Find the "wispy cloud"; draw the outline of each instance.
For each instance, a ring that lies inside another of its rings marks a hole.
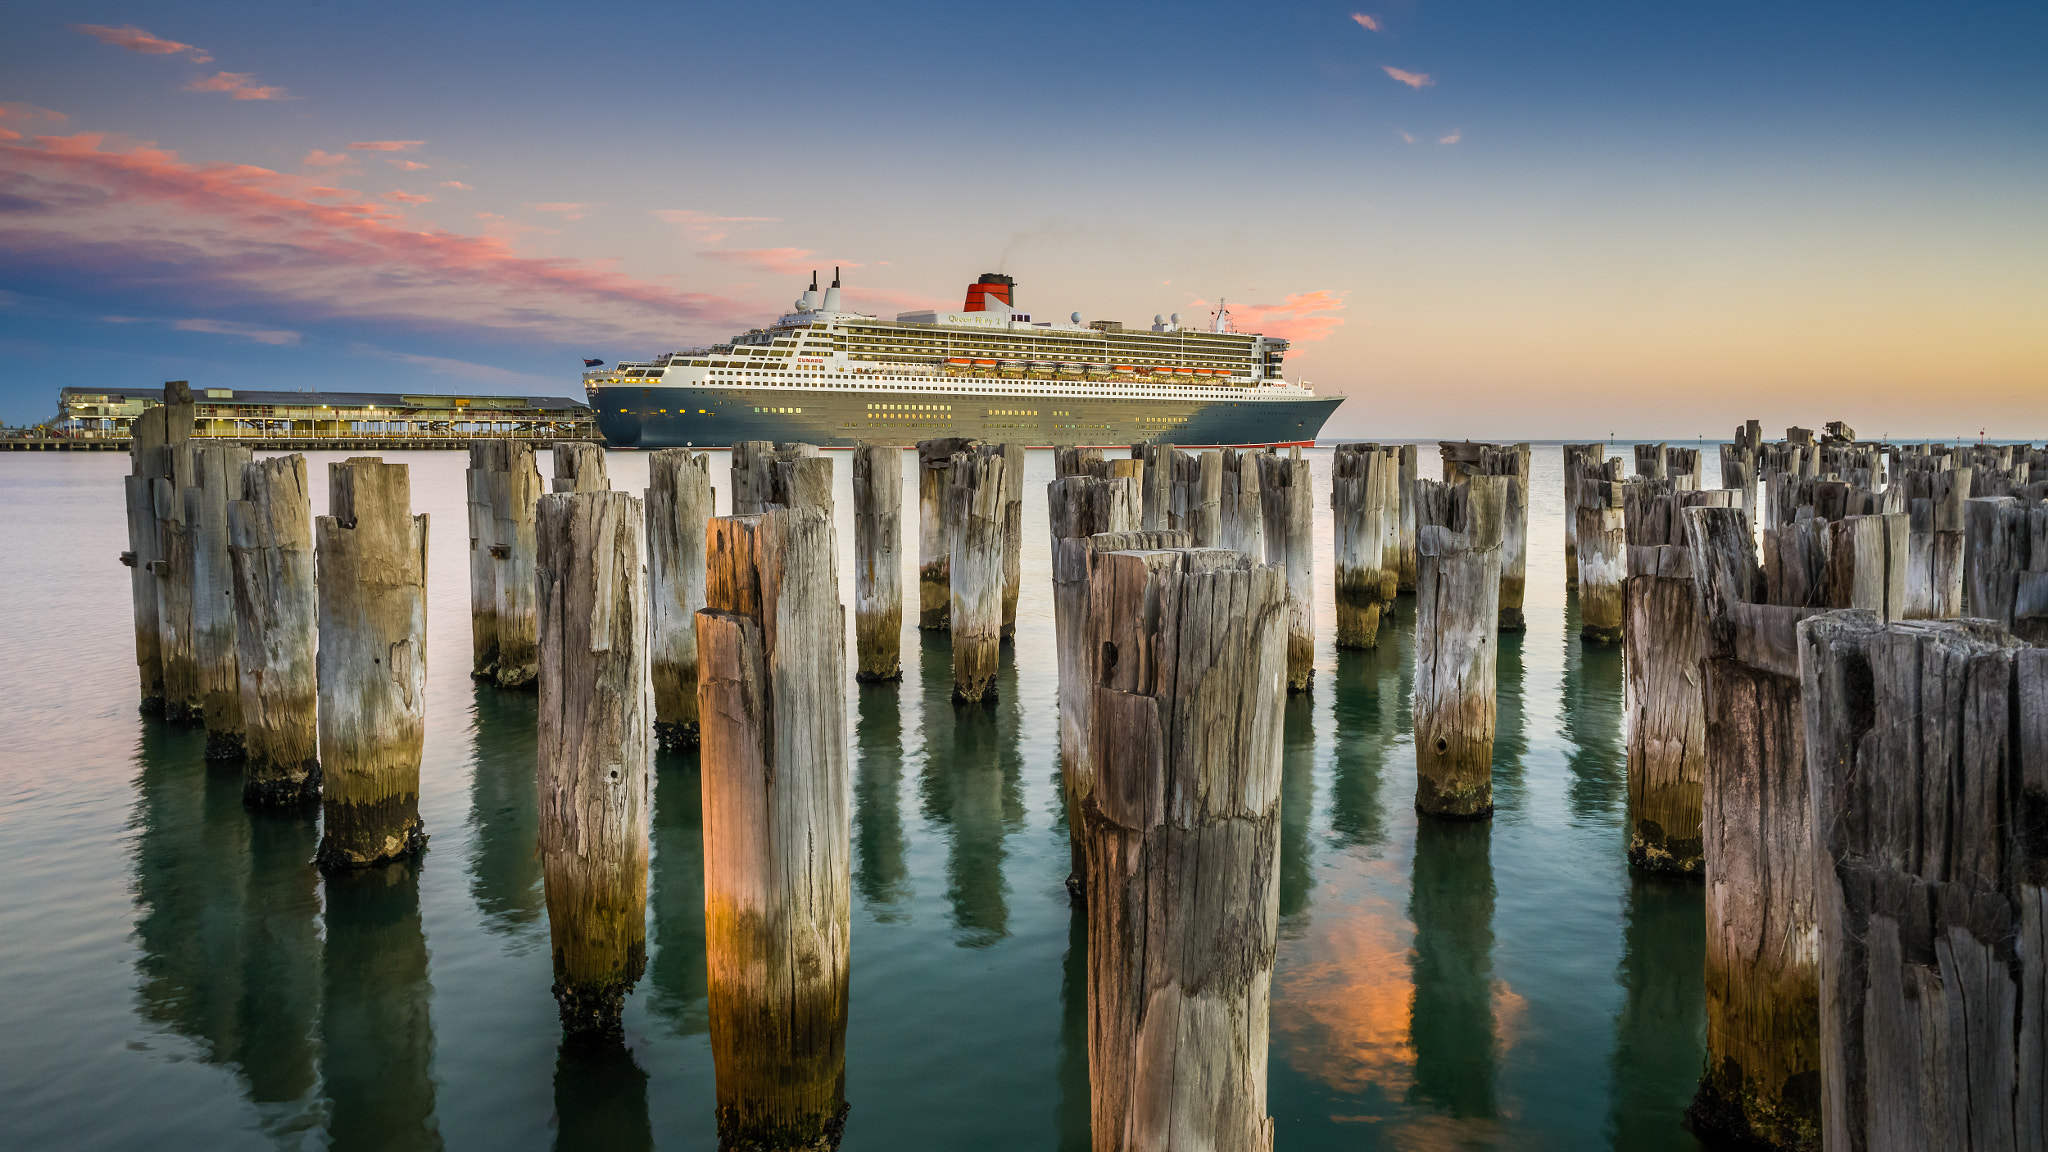
[[[719,331],[757,315],[757,306],[651,283],[587,261],[523,256],[503,237],[457,234],[404,219],[394,205],[258,166],[187,162],[153,144],[118,141],[104,133],[81,133],[0,145],[0,196],[20,209],[0,216],[0,245],[13,271],[85,297],[111,295],[160,304],[165,312],[264,317],[266,333],[337,321],[447,337],[658,343]]]
[[[842,260],[831,260],[819,258],[814,250],[790,247],[755,249],[714,249],[700,252],[699,256],[717,261],[781,275],[802,275],[814,269],[829,266],[845,268],[859,268],[861,263]]]
[[[777,222],[777,218],[750,216],[723,216],[689,209],[671,209],[667,210],[653,210],[649,213],[660,221],[681,226],[696,241],[702,243],[719,243],[734,231],[761,224]]]
[[[67,118],[65,114],[34,105],[17,102],[0,102],[0,141],[22,140],[24,134],[8,126],[8,122],[23,127],[40,123],[63,123]]]
[[[1417,141],[1413,135],[1404,130],[1397,129],[1397,133],[1404,142],[1408,144],[1413,144]]]
[[[430,166],[424,163],[396,158],[386,158],[386,163],[405,171],[427,170]]]
[[[432,202],[434,198],[430,195],[410,193],[394,190],[383,194],[382,199],[395,203],[410,204],[419,204]]]
[[[301,165],[320,168],[333,168],[349,166],[356,164],[357,158],[346,153],[331,153],[315,148],[302,159]]]
[[[347,149],[353,151],[388,152],[406,152],[418,150],[426,142],[422,140],[390,140],[386,141],[360,141],[348,143]]]
[[[301,334],[296,331],[264,328],[258,325],[237,322],[203,319],[182,319],[174,322],[173,327],[179,330],[237,337],[263,344],[276,346],[295,345],[301,343]]]
[[[1381,23],[1375,16],[1354,12],[1350,18],[1360,26],[1371,31],[1379,31],[1383,28]]]
[[[1332,314],[1345,308],[1344,291],[1317,290],[1287,295],[1280,304],[1230,304],[1231,315],[1237,330],[1274,336],[1296,342],[1322,341],[1344,322],[1344,318]],[[1192,302],[1195,308],[1214,307],[1204,299]]]
[[[528,205],[534,210],[561,215],[567,220],[579,220],[586,217],[588,209],[592,207],[591,203],[567,202],[543,202]]]
[[[255,84],[253,73],[234,73],[222,71],[211,77],[193,80],[185,86],[186,90],[200,92],[226,92],[235,100],[281,100],[290,98],[282,87]]]
[[[1462,132],[1458,129],[1454,129],[1445,135],[1439,138],[1438,144],[1449,145],[1458,143],[1462,138]]]
[[[472,185],[457,180],[442,181],[437,186],[463,191],[469,191],[474,190]]]
[[[523,373],[500,367],[456,359],[395,351],[364,344],[358,344],[352,349],[359,353],[373,355],[425,369],[436,374],[457,378],[484,386],[511,389],[549,388],[559,390],[562,386],[560,377]]]
[[[105,43],[140,53],[153,55],[186,54],[188,59],[195,63],[203,64],[212,62],[213,57],[204,50],[188,44],[158,37],[130,24],[118,27],[89,24],[74,24],[67,26],[73,31],[90,36]]]
[[[1435,82],[1431,76],[1425,73],[1411,72],[1391,66],[1383,65],[1383,69],[1387,75],[1396,81],[1417,90],[1429,86],[1433,86]]]

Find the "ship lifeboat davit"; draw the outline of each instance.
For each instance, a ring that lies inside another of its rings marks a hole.
[[[968,367],[974,362],[968,358],[948,358],[945,362],[948,366],[959,367]]]
[[[1195,373],[1193,369],[1189,368],[1178,368],[1173,370],[1173,374],[1176,376],[1192,377]]]
[[[1117,365],[1113,367],[1113,371],[1120,374],[1134,374],[1136,370],[1135,366],[1123,365]]]

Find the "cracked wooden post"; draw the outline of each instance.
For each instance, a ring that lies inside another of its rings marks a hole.
[[[317,727],[316,606],[311,506],[304,456],[295,454],[244,464],[240,499],[228,508],[237,633],[239,687],[245,738],[244,803],[259,807],[294,807],[317,802],[321,788]]]
[[[731,506],[733,515],[756,515],[764,510],[772,484],[766,463],[774,456],[774,444],[766,441],[738,441],[731,445],[729,460]]]
[[[1256,1152],[1274,1147],[1266,1094],[1270,984],[1277,941],[1282,711],[1287,613],[1285,574],[1230,550],[1101,554],[1091,583],[1090,646],[1100,652],[1088,750],[1096,785],[1076,825],[1087,841],[1086,905],[1091,1125],[1095,1152],[1181,1147]]]
[[[192,633],[202,718],[207,734],[205,757],[210,760],[234,760],[244,756],[244,729],[234,594],[234,570],[229,538],[229,507],[242,495],[243,470],[252,458],[248,448],[227,444],[206,444],[192,446],[192,484],[183,490],[189,563],[188,574],[192,605]]]
[[[950,472],[954,454],[979,450],[979,441],[963,438],[942,438],[918,442],[919,516],[918,558],[919,584],[919,629],[944,632],[950,625],[950,567],[953,535],[950,519]]]
[[[1259,478],[1258,451],[1226,449],[1221,454],[1223,473],[1220,489],[1221,546],[1238,551],[1259,562],[1265,561],[1264,511]]]
[[[855,448],[853,463],[857,679],[863,681],[890,681],[901,679],[901,636],[902,616],[901,557],[902,451],[894,446],[864,445]]]
[[[1581,480],[1576,511],[1576,550],[1582,638],[1599,643],[1619,643],[1625,619],[1621,585],[1626,576],[1625,488],[1621,475],[1621,462],[1618,456],[1603,466],[1595,465],[1592,473]]]
[[[843,1128],[850,899],[850,777],[847,759],[844,612],[837,600],[836,542],[831,521],[820,509],[804,508],[712,520],[709,533],[707,605],[699,620],[706,940],[710,1029],[715,1068],[719,1141],[722,1148],[825,1149],[836,1147]]]
[[[165,720],[181,724],[203,723],[203,697],[196,643],[192,581],[195,541],[187,521],[184,491],[193,481],[193,448],[187,440],[161,448],[161,477],[150,484],[157,527],[159,557],[150,568],[156,574],[157,611],[163,679]]]
[[[1704,867],[1701,806],[1706,755],[1701,661],[1704,637],[1683,514],[1685,507],[1732,507],[1738,494],[1730,491],[1656,493],[1651,485],[1630,485],[1626,498],[1628,576],[1623,587],[1626,616],[1624,657],[1630,864],[1646,871],[1696,876]]]
[[[184,381],[170,381],[165,384],[164,403],[143,411],[131,424],[131,474],[123,478],[129,549],[119,557],[129,568],[141,710],[146,713],[165,713],[164,651],[159,619],[159,585],[168,568],[158,519],[156,490],[159,485],[175,485],[174,461],[190,457],[186,447],[191,432],[193,401]]]
[[[1820,1134],[1819,987],[1812,819],[1806,776],[1796,626],[1817,609],[1754,603],[1759,579],[1748,521],[1732,508],[1686,508],[1687,538],[1705,635],[1706,756],[1702,803],[1707,939],[1705,970],[1707,1017],[1707,1069],[1687,1117],[1709,1138],[1747,1140],[1776,1148],[1815,1148]]]
[[[1131,458],[1143,462],[1141,486],[1142,503],[1141,527],[1146,530],[1165,530],[1180,527],[1173,522],[1172,514],[1174,445],[1167,442],[1133,444]]]
[[[1903,619],[1909,542],[1909,516],[1903,513],[1850,516],[1827,524],[1828,540],[1821,603],[1832,608],[1856,608],[1876,611],[1886,621]]]
[[[1399,557],[1396,586],[1398,592],[1414,593],[1418,577],[1417,532],[1414,486],[1419,476],[1420,444],[1399,445],[1398,474],[1395,481],[1399,503],[1398,541]]]
[[[2048,985],[2047,936],[2048,845],[2041,836],[2048,772],[2048,652],[2023,649],[2015,637],[1981,621],[1882,624],[1869,612],[1832,612],[1801,623],[1799,637],[1807,773],[1812,800],[1819,914],[1821,1137],[1829,1152],[2041,1147],[2048,1107],[2048,1047],[2039,997]]]
[[[472,641],[472,679],[495,681],[498,652],[497,619],[497,563],[492,551],[496,544],[495,512],[492,500],[491,473],[502,470],[505,440],[479,439],[468,442],[469,463],[464,476],[469,535],[470,604]]]
[[[618,1037],[624,1000],[644,971],[649,838],[651,696],[648,646],[648,586],[640,549],[642,502],[624,492],[596,491],[543,496],[537,509],[537,585],[542,673],[539,679],[537,772],[540,813],[539,842],[559,1016],[565,1034],[579,1038]]]
[[[1563,444],[1564,464],[1563,476],[1564,490],[1564,538],[1565,576],[1569,586],[1577,587],[1579,574],[1577,556],[1577,510],[1581,497],[1583,480],[1603,478],[1601,471],[1606,444]]]
[[[1750,421],[1747,427],[1736,430],[1736,441],[1719,445],[1722,489],[1735,491],[1739,497],[1739,506],[1753,526],[1757,521],[1757,471],[1761,432],[1757,421]]]
[[[318,616],[319,744],[323,777],[323,838],[316,861],[325,869],[369,867],[416,855],[426,842],[418,805],[425,709],[427,515],[411,515],[408,467],[372,457],[359,457],[328,465],[330,514],[315,519]]]
[[[1669,479],[1669,444],[1639,444],[1633,446],[1635,477],[1641,479],[1664,480]]]
[[[1088,643],[1089,611],[1089,581],[1096,555],[1094,538],[1103,533],[1129,533],[1137,528],[1140,492],[1135,478],[1070,474],[1047,485],[1057,672],[1060,764],[1071,828],[1085,799],[1087,718],[1093,691],[1092,656]],[[1077,883],[1082,871],[1083,838],[1070,835],[1073,869],[1071,883]]]
[[[1001,564],[1002,579],[1000,637],[1006,639],[1014,638],[1018,602],[1021,590],[1021,565],[1025,446],[1017,443],[1004,443],[993,447],[1004,458],[1003,550]]]
[[[510,688],[532,687],[538,674],[537,608],[535,602],[535,522],[537,501],[544,490],[531,441],[500,439],[472,443],[468,482],[471,543],[470,557],[473,646],[472,678]]]
[[[820,455],[816,448],[801,444],[802,454],[782,452],[768,465],[769,488],[766,502],[761,509],[807,506],[821,508],[830,518],[836,509],[833,491],[834,465],[831,459]]]
[[[1222,547],[1223,533],[1222,512],[1223,462],[1221,449],[1210,449],[1188,455],[1188,478],[1183,496],[1187,508],[1182,527],[1190,533],[1196,547],[1209,548]]]
[[[1375,444],[1340,444],[1333,455],[1331,504],[1334,533],[1335,594],[1337,614],[1336,645],[1343,649],[1375,649],[1383,610],[1390,606],[1396,591],[1397,573],[1387,568],[1386,538],[1389,519],[1398,521],[1399,509],[1393,483],[1399,466],[1395,457]]]
[[[1270,452],[1257,456],[1264,515],[1265,563],[1285,570],[1288,588],[1289,616],[1287,673],[1290,692],[1309,691],[1314,673],[1314,633],[1313,518],[1314,502],[1310,464],[1295,446],[1285,458]]]
[[[1965,505],[1971,494],[1973,470],[1967,466],[1935,472],[1914,474],[1907,494],[1909,529],[1904,619],[1948,619],[1962,616],[1965,545]]]
[[[1499,627],[1501,631],[1526,631],[1526,622],[1523,609],[1526,579],[1526,566],[1530,446],[1527,442],[1506,446],[1468,442],[1440,442],[1445,482],[1458,483],[1473,474],[1510,476],[1502,534]]]
[[[999,667],[1008,459],[1003,451],[986,450],[955,453],[950,469],[949,520],[953,530],[949,577],[953,696],[955,702],[976,703],[993,699],[993,682]]]
[[[604,445],[586,442],[557,441],[552,444],[553,478],[552,492],[559,493],[604,491],[609,489]]]
[[[649,663],[653,694],[653,730],[660,748],[678,749],[695,745],[698,741],[696,614],[705,604],[705,542],[707,525],[715,509],[715,492],[709,476],[709,455],[681,449],[664,449],[652,453],[645,502],[650,633]]]
[[[1971,497],[1965,504],[1965,551],[1964,574],[1970,616],[1994,621],[2035,643],[2048,642],[2048,508],[2038,502],[2007,496]]]
[[[1493,812],[1491,772],[1496,725],[1496,685],[1498,602],[1503,526],[1511,476],[1474,475],[1458,485],[1416,482],[1419,566],[1415,633],[1414,724],[1417,771],[1416,811],[1425,815],[1458,819],[1487,819]]]

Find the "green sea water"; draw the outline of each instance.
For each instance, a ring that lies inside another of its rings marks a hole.
[[[412,471],[415,510],[431,514],[428,731],[420,803],[431,842],[418,865],[326,881],[311,867],[317,820],[245,813],[237,768],[203,762],[203,735],[138,715],[120,481],[126,457],[40,453],[0,460],[0,1137],[0,1149],[712,1149],[716,1144],[705,985],[699,783],[695,755],[661,755],[655,769],[647,972],[627,1004],[623,1050],[563,1050],[556,1018],[538,857],[534,699],[470,682],[463,453],[395,453]],[[1413,600],[1401,600],[1376,652],[1335,651],[1327,496],[1318,507],[1318,661],[1314,692],[1286,703],[1280,942],[1272,995],[1269,1104],[1281,1149],[1684,1149],[1698,1147],[1680,1124],[1703,1061],[1702,900],[1698,884],[1637,878],[1627,868],[1620,652],[1581,646],[1563,575],[1561,461],[1555,445],[1535,455],[1526,633],[1501,642],[1495,817],[1489,824],[1417,823],[1410,738]],[[1051,454],[1031,452],[1027,466],[1023,597],[993,709],[955,709],[945,638],[905,629],[902,683],[848,686],[854,801],[853,948],[846,1149],[1079,1149],[1087,1146],[1084,920],[1067,902],[1044,490]],[[851,552],[851,464],[836,454],[841,549]],[[610,453],[614,487],[642,490],[646,456]],[[316,511],[325,506],[325,454],[311,458]],[[726,459],[715,452],[712,471],[724,507]],[[1327,493],[1328,452],[1316,451],[1318,493]]]

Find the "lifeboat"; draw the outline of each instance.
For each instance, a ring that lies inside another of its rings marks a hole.
[[[1193,369],[1184,367],[1173,370],[1173,374],[1177,376],[1183,376],[1192,377],[1195,373]]]
[[[998,366],[998,361],[991,359],[978,359],[973,361],[974,366],[980,368],[992,368]]]
[[[948,358],[945,362],[948,366],[957,367],[968,367],[974,362],[968,358]]]
[[[1006,359],[1001,362],[1001,367],[1005,370],[1022,370],[1027,366],[1027,362],[1022,360]]]
[[[1214,370],[1205,368],[1197,368],[1193,370],[1195,375],[1205,377],[1215,375]]]
[[[1078,373],[1084,371],[1084,366],[1078,363],[1060,363],[1057,367],[1057,371],[1068,373]]]
[[[1117,365],[1113,367],[1113,371],[1120,374],[1133,374],[1137,371],[1135,367],[1127,365]]]

